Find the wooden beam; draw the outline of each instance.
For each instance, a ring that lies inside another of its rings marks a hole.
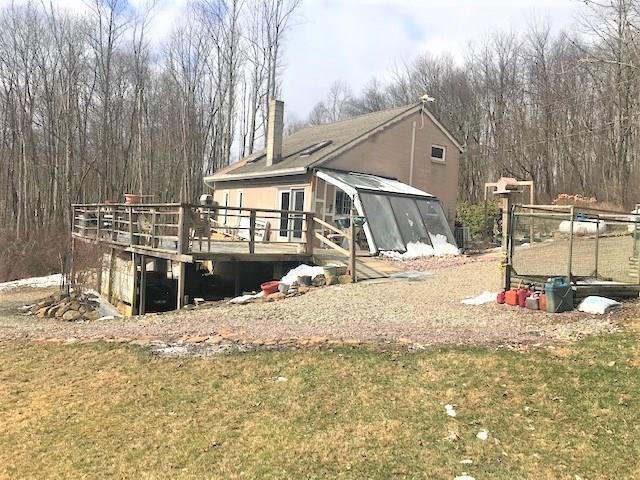
[[[327,238],[316,232],[315,237],[321,241],[323,243],[329,246],[335,250],[348,257],[350,256],[350,252],[342,247],[333,242]]]
[[[140,283],[139,315],[144,315],[146,312],[146,267],[147,259],[145,255],[140,255],[141,262]]]
[[[177,311],[184,307],[185,287],[185,271],[186,271],[184,262],[178,262],[179,266],[179,272],[177,290]]]

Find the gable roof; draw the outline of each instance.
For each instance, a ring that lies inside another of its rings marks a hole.
[[[282,160],[270,166],[266,165],[266,153],[264,149],[236,162],[206,178],[205,181],[221,181],[301,174],[305,173],[309,168],[319,166],[370,137],[381,129],[393,124],[421,110],[423,103],[419,103],[371,113],[338,122],[308,127],[283,138]],[[425,107],[425,114],[452,142],[460,150],[464,149],[457,141]],[[312,150],[301,156],[307,149]]]

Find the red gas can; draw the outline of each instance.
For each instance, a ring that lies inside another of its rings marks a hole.
[[[505,289],[497,294],[496,300],[498,304],[504,304],[505,302],[505,300],[506,294]]]
[[[545,294],[541,294],[539,297],[539,310],[546,312],[547,308],[546,296]]]
[[[512,306],[517,306],[518,304],[518,290],[516,289],[512,289],[505,292],[505,303]]]
[[[517,291],[517,298],[518,306],[522,307],[526,307],[526,300],[532,293],[530,289],[528,288],[519,288]]]

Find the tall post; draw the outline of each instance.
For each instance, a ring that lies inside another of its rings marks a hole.
[[[76,229],[76,208],[73,204],[72,206],[72,210],[71,215],[72,220],[71,223],[71,232],[74,233]]]
[[[96,216],[97,220],[96,231],[96,239],[100,239],[101,237],[101,209],[99,204],[97,207],[97,212]]]
[[[502,286],[504,290],[511,288],[512,256],[512,240],[513,236],[512,211],[511,192],[507,191],[499,195],[502,197],[502,244],[501,249],[503,256],[502,265],[503,269]]]
[[[189,247],[189,231],[190,227],[188,219],[188,215],[186,210],[188,206],[181,204],[179,208],[178,233],[178,252],[182,254],[188,253]]]
[[[133,206],[128,206],[129,226],[129,234],[130,238],[129,245],[137,245],[137,238],[134,236],[137,232],[135,225],[137,221],[137,215],[133,211]]]
[[[594,275],[596,279],[598,278],[598,274],[599,254],[599,234],[600,216],[596,214],[596,227],[595,248],[595,268]]]
[[[571,219],[570,217],[569,246],[568,262],[567,271],[567,276],[570,284],[572,280],[572,265],[573,249],[574,227],[575,210],[575,206],[571,206],[570,211]]]
[[[143,316],[146,312],[146,267],[147,259],[145,255],[141,255],[140,258],[141,264],[140,279],[139,290],[140,288],[139,307],[139,314]]]
[[[249,235],[249,253],[254,255],[255,251],[255,246],[256,224],[256,210],[252,209],[250,211]],[[242,210],[240,210],[240,215],[242,215]]]
[[[180,261],[179,264],[179,272],[177,290],[177,309],[179,310],[184,307],[185,303],[184,299],[185,297],[185,271],[186,271],[184,262]]]
[[[350,223],[350,273],[354,284],[357,280],[356,263],[356,231],[354,221],[354,213],[353,208],[351,212]]]
[[[314,214],[310,212],[305,214],[305,221],[306,253],[307,255],[312,256],[313,254],[315,237],[314,234]]]

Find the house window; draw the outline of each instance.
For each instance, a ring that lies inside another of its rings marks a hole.
[[[436,162],[445,162],[446,156],[446,147],[443,146],[433,145],[431,147],[431,159]]]
[[[335,208],[335,215],[350,215],[352,207],[352,201],[351,197],[341,190],[336,189]]]

